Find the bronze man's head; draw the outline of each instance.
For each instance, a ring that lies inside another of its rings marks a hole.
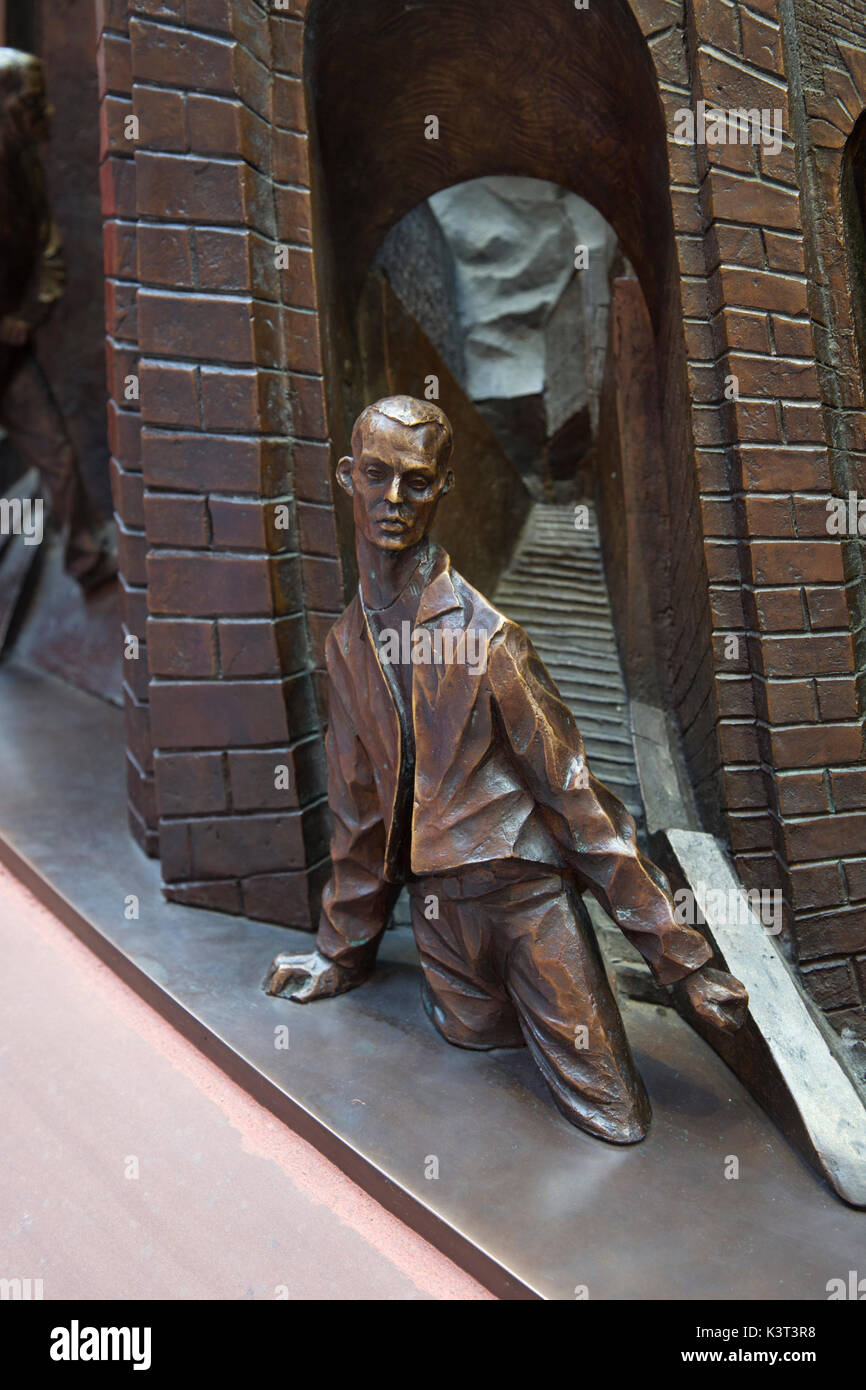
[[[47,101],[43,63],[39,58],[12,48],[0,47],[0,130],[3,146],[7,149],[43,141],[49,137],[52,109]]]
[[[353,499],[355,525],[370,543],[386,551],[404,551],[422,539],[432,524],[440,497],[453,486],[454,476],[448,465],[452,450],[452,431],[446,416],[438,406],[406,396],[395,396],[381,399],[363,411],[355,423],[352,434],[352,455],[340,458],[337,470],[338,482]]]

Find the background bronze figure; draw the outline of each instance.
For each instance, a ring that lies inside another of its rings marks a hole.
[[[353,499],[361,587],[330,633],[327,646],[330,698],[327,746],[333,865],[313,954],[276,956],[266,982],[267,992],[306,1002],[353,989],[367,978],[402,882],[408,883],[427,1013],[446,1041],[474,1050],[527,1045],[563,1115],[578,1127],[614,1143],[635,1143],[647,1133],[651,1113],[580,893],[589,888],[665,985],[679,984],[700,1016],[722,1029],[737,1029],[744,1020],[748,997],[738,980],[706,966],[712,951],[700,933],[676,922],[666,878],[638,849],[634,819],[588,769],[580,732],[524,631],[497,611],[450,566],[448,555],[427,536],[440,499],[453,486],[451,426],[438,406],[397,395],[366,408],[353,427],[352,456],[339,460],[338,481]]]
[[[65,567],[85,589],[93,588],[115,575],[116,561],[98,513],[84,487],[65,421],[33,348],[33,336],[63,294],[66,275],[59,232],[49,206],[37,144],[49,138],[51,109],[47,101],[42,63],[31,55],[0,47],[0,422],[25,465],[36,467],[50,491],[52,523],[57,530],[67,530]]]

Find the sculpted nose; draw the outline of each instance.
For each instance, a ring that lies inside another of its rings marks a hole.
[[[386,491],[386,500],[393,505],[398,505],[401,499],[399,477],[393,475]]]

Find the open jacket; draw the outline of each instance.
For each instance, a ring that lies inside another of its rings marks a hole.
[[[26,323],[30,337],[49,315],[65,289],[66,271],[59,229],[53,218],[45,189],[45,180],[36,145],[30,144],[0,156],[0,318],[8,316]],[[25,345],[0,342],[0,391],[19,367],[25,354]]]
[[[324,894],[317,944],[322,954],[348,965],[364,965],[374,953],[399,889],[402,837],[410,834],[411,870],[415,877],[453,871],[463,866],[513,858],[569,870],[581,890],[589,888],[664,984],[693,972],[711,956],[709,945],[699,933],[675,921],[666,877],[637,849],[635,821],[616,797],[588,773],[581,733],[523,629],[500,614],[452,568],[446,552],[435,546],[433,568],[420,600],[414,629],[442,630],[449,629],[458,654],[460,634],[474,634],[461,659],[423,662],[413,666],[411,718],[415,741],[415,773],[410,826],[400,817],[402,744],[399,713],[358,593],[332,629],[325,644],[330,694],[327,751],[329,803],[333,814],[332,876]],[[475,656],[483,646],[487,661],[464,659]]]

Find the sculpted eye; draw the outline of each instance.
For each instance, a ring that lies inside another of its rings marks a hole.
[[[366,471],[368,478],[374,481],[381,481],[385,475],[384,470],[371,467],[368,467]]]
[[[407,482],[409,487],[414,491],[422,492],[428,487],[428,479],[420,475],[415,475],[408,478]]]

